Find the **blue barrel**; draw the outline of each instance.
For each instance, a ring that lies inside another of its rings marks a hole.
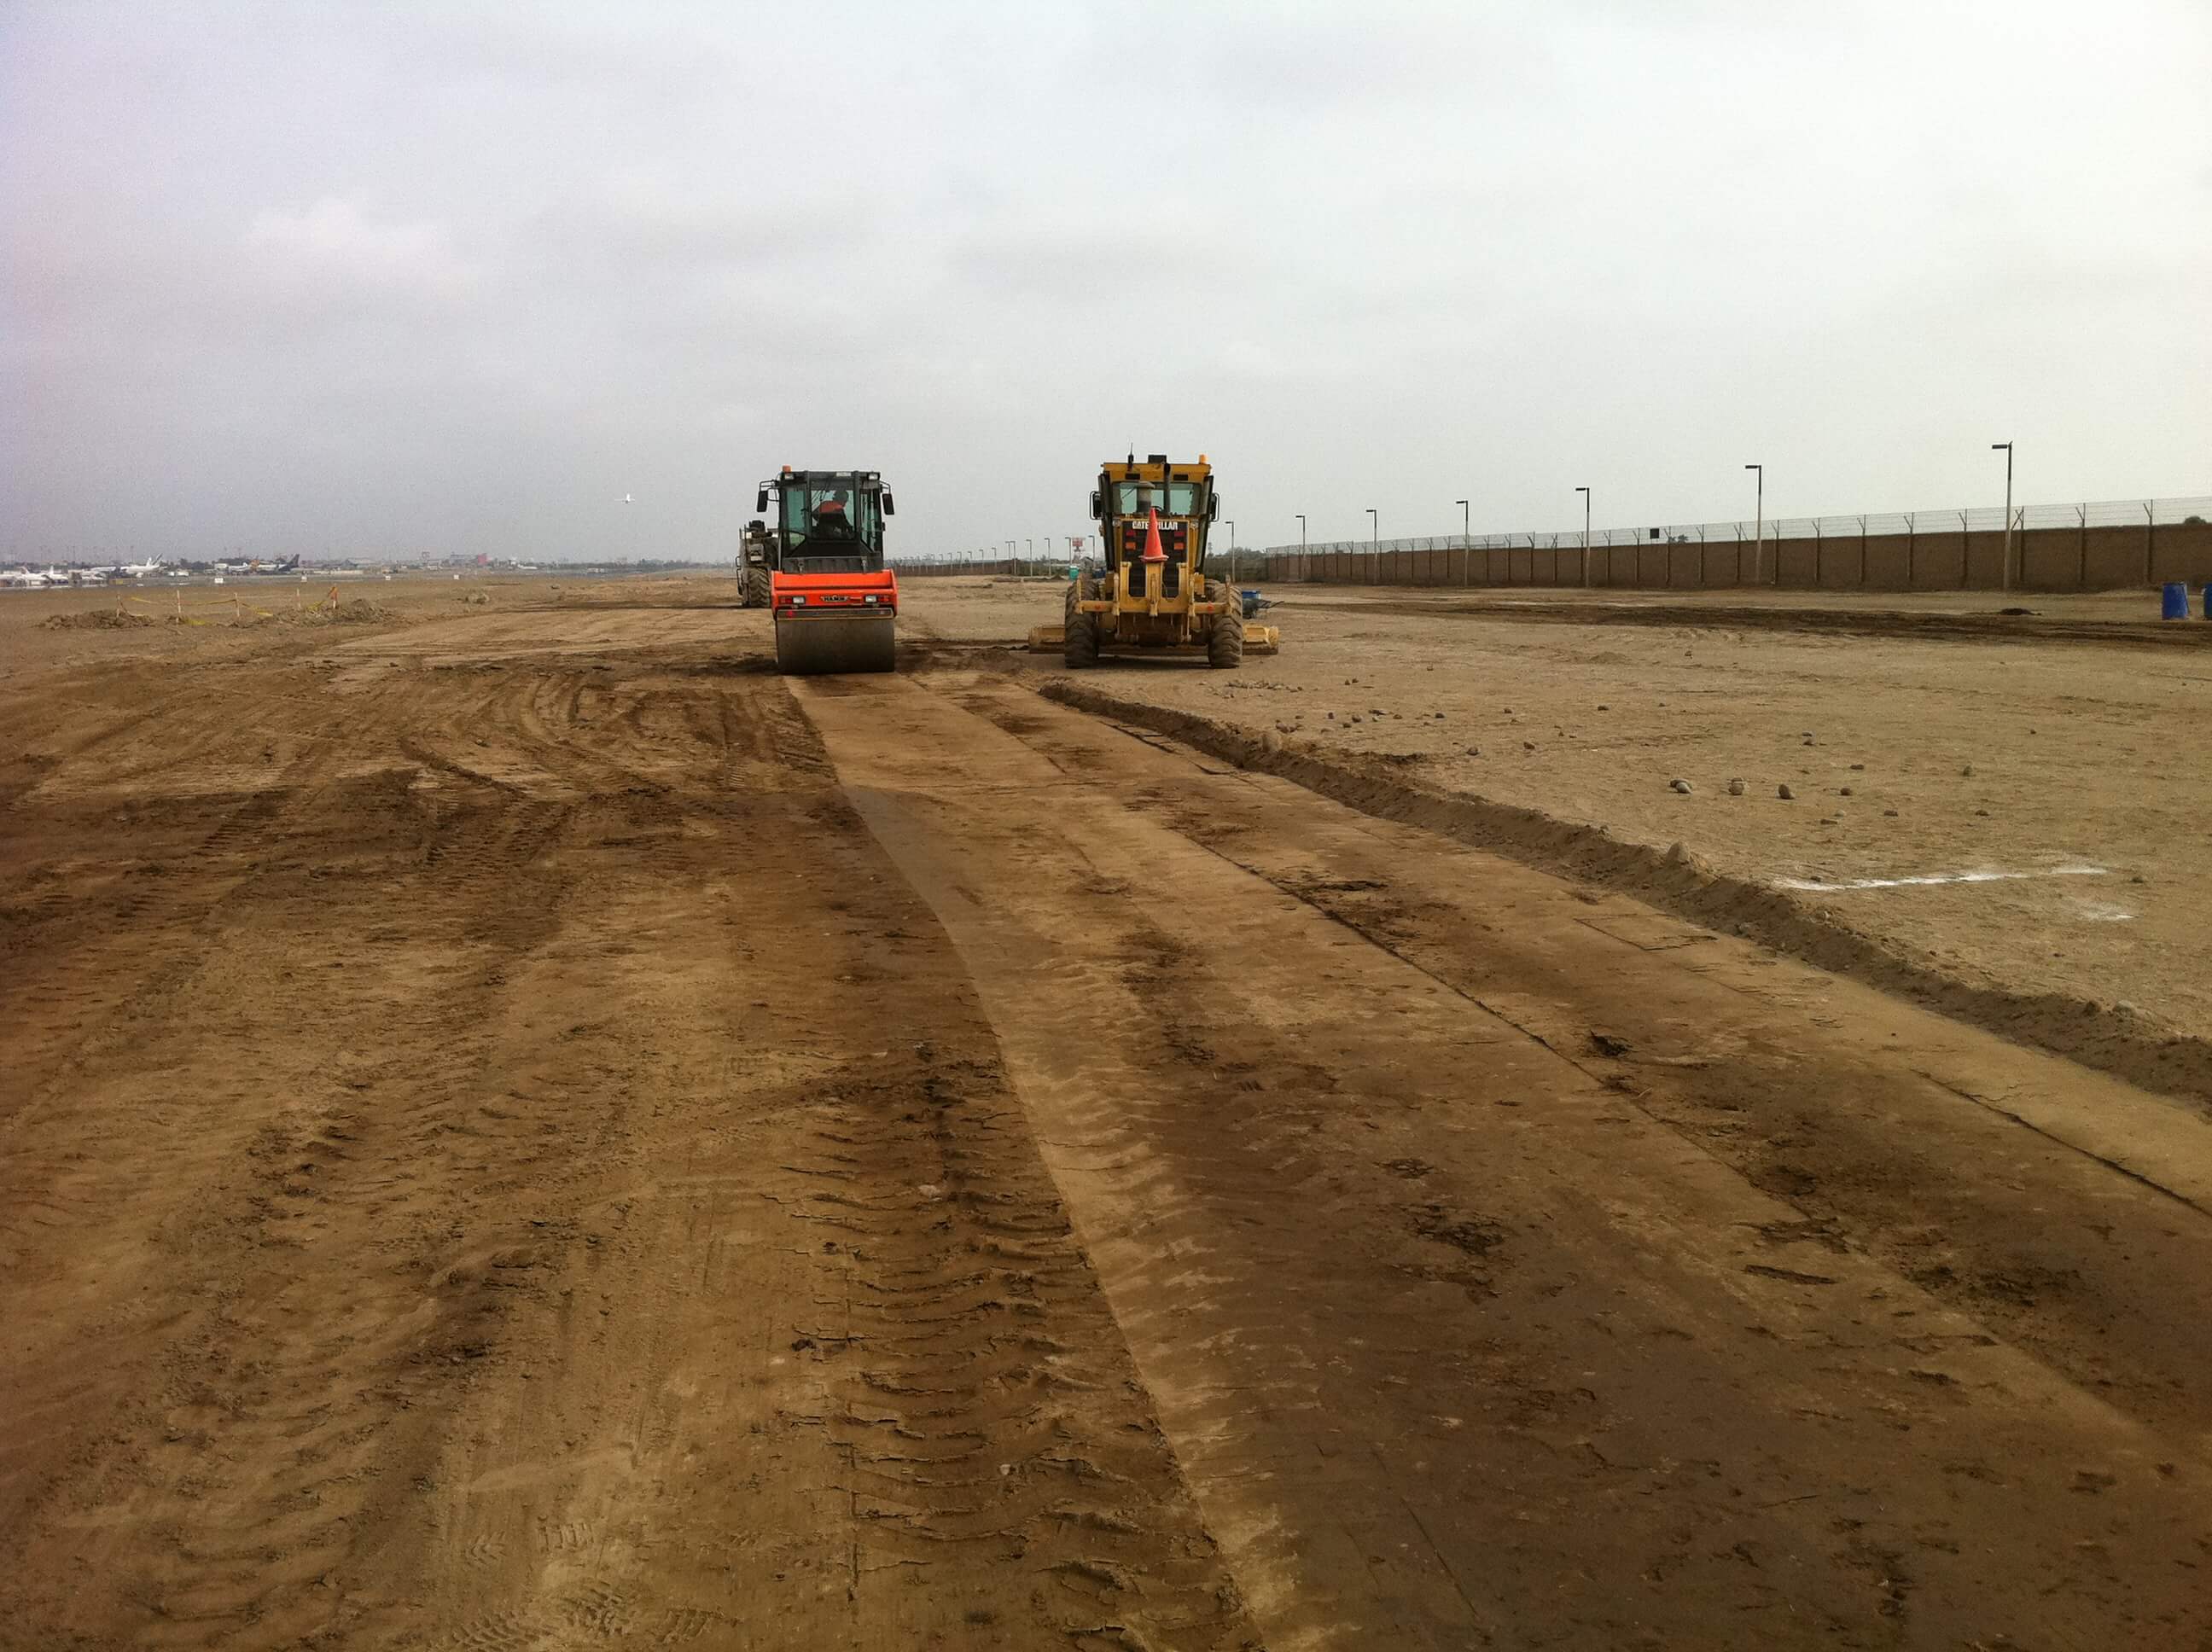
[[[2167,620],[2186,620],[2189,612],[2188,589],[2186,584],[2180,582],[2166,582],[2162,588],[2162,618]]]

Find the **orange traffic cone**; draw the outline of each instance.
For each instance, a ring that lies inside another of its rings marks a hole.
[[[1162,544],[1158,525],[1157,507],[1148,507],[1148,524],[1146,546],[1141,559],[1146,562],[1164,562],[1167,559]]]

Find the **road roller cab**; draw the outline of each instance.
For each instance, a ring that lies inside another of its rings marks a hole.
[[[769,585],[779,668],[788,674],[892,670],[898,583],[883,557],[884,518],[894,512],[893,500],[876,471],[793,471],[788,466],[759,488],[755,508],[765,516],[774,557]]]

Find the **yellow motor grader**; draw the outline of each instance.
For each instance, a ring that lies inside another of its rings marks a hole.
[[[1106,461],[1091,499],[1091,513],[1098,525],[1104,561],[1099,572],[1079,571],[1069,583],[1062,626],[1037,628],[1030,646],[1044,652],[1057,645],[1068,668],[1089,668],[1104,656],[1171,653],[1203,657],[1213,669],[1235,669],[1247,652],[1273,653],[1279,641],[1275,629],[1246,622],[1241,597],[1226,580],[1206,576],[1206,550],[1208,530],[1220,511],[1210,466],[1203,454],[1194,462],[1172,462],[1162,453],[1139,462],[1133,452],[1125,462]]]

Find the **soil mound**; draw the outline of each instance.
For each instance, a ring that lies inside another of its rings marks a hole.
[[[157,623],[147,616],[117,610],[102,609],[50,616],[40,623],[47,630],[123,629],[149,627]]]
[[[400,623],[401,616],[392,610],[366,599],[356,598],[339,604],[331,613],[331,623],[343,624],[388,624]]]
[[[250,628],[272,626],[314,628],[337,624],[394,624],[402,623],[402,616],[391,610],[365,599],[352,599],[333,607],[321,606],[274,610],[246,616],[233,623]]]

